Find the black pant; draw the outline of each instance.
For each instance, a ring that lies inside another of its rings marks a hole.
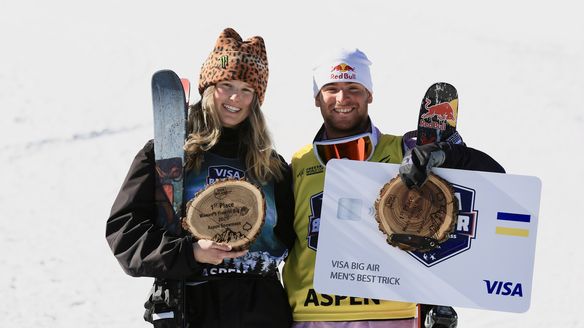
[[[186,286],[187,322],[187,327],[194,328],[288,328],[292,325],[292,315],[286,294],[280,282],[274,278],[242,279],[235,278],[231,279],[213,280],[194,286]]]

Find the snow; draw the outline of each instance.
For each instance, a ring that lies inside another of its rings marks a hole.
[[[310,1],[268,2],[259,0],[208,2],[176,1],[137,1],[7,0],[0,2],[0,102],[1,219],[0,236],[0,327],[147,327],[140,315],[152,279],[126,277],[112,255],[104,238],[105,223],[114,198],[135,153],[152,135],[150,77],[156,70],[169,68],[196,83],[200,67],[223,27],[234,27],[245,38],[258,34],[265,38],[270,64],[270,82],[263,108],[278,149],[288,160],[296,149],[309,142],[322,121],[312,99],[311,69],[319,54],[334,46],[359,47],[373,60],[374,101],[369,111],[376,124],[386,133],[401,134],[413,128],[423,93],[432,82],[445,81],[457,86],[460,98],[459,130],[468,144],[492,154],[510,173],[538,176],[543,184],[531,310],[521,314],[458,308],[461,327],[584,327],[584,320],[577,316],[582,307],[584,266],[579,262],[579,242],[584,225],[578,210],[584,157],[578,141],[584,139],[584,112],[581,104],[584,87],[584,23],[581,18],[582,6],[578,1],[421,1],[397,2]]]

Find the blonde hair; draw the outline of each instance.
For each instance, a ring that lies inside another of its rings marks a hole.
[[[263,184],[273,179],[280,181],[283,177],[284,164],[280,160],[273,146],[259,102],[256,94],[253,99],[248,117],[239,125],[240,131],[240,146],[244,146],[246,173],[252,178]],[[189,108],[188,125],[189,134],[184,146],[186,154],[186,164],[187,168],[199,171],[202,165],[204,152],[209,150],[218,143],[222,132],[222,123],[215,107],[213,96],[216,87],[212,85],[204,90],[201,100]]]

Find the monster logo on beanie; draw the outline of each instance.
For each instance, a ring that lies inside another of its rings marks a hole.
[[[202,66],[198,86],[199,92],[201,95],[207,86],[213,85],[221,81],[232,80],[238,80],[243,81],[251,85],[254,89],[258,96],[258,99],[261,105],[264,99],[269,74],[267,56],[263,38],[259,36],[255,36],[243,41],[241,37],[236,31],[231,28],[227,28],[222,31],[217,40],[214,48]]]

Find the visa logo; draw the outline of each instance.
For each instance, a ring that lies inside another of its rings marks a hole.
[[[225,165],[220,166],[212,166],[208,168],[207,184],[214,183],[216,180],[230,178],[241,179],[246,177],[244,171]]]
[[[244,174],[241,170],[227,168],[212,168],[214,172],[213,176],[216,177],[235,178],[239,179],[243,178]]]
[[[488,294],[493,294],[507,296],[514,296],[523,297],[522,287],[521,283],[505,282],[501,281],[497,281],[483,280],[486,284]]]

